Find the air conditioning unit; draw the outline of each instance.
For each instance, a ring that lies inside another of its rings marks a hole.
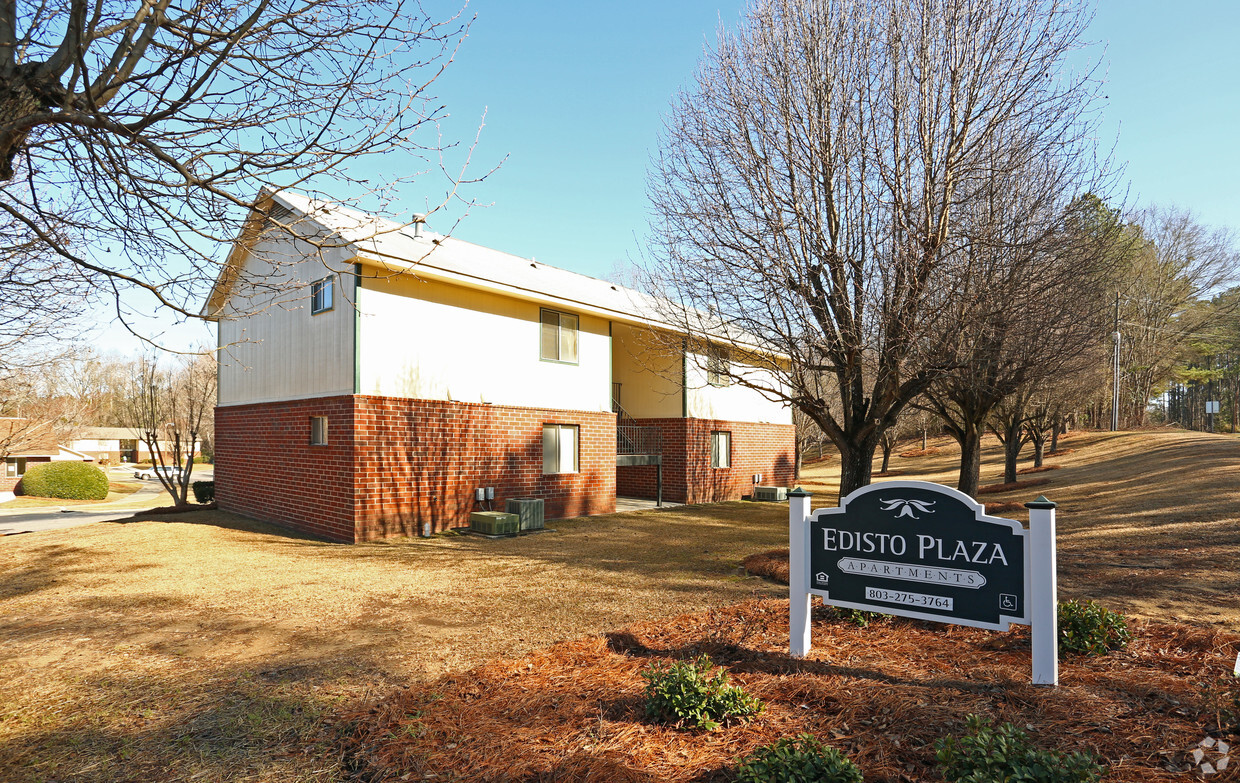
[[[507,535],[515,535],[519,532],[520,518],[515,514],[497,511],[483,511],[470,513],[470,531],[494,536]]]
[[[787,500],[787,490],[785,487],[763,486],[756,486],[754,492],[754,499],[760,501],[769,501],[782,502]]]
[[[545,520],[543,499],[537,498],[525,498],[523,499],[508,499],[506,503],[506,513],[515,514],[520,518],[519,531],[543,530]]]

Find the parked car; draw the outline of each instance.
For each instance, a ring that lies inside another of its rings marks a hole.
[[[179,474],[179,469],[175,466],[156,466],[140,469],[134,472],[134,477],[140,479],[155,479],[161,474],[170,479],[174,478]]]

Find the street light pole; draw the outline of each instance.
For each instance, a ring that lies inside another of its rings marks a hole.
[[[1120,343],[1121,337],[1119,329],[1119,317],[1120,295],[1117,290],[1115,301],[1113,340],[1114,344],[1113,355],[1113,394],[1110,431],[1114,432],[1118,430],[1118,412],[1120,392]]]

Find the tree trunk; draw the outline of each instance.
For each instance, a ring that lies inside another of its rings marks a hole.
[[[1034,450],[1033,467],[1037,468],[1043,466],[1044,456],[1044,450],[1046,439],[1044,432],[1035,432],[1032,438],[1034,446]]]
[[[889,468],[889,459],[894,445],[884,440],[882,447],[882,462],[880,470],[880,473],[887,473]]]
[[[966,426],[956,437],[961,449],[960,469],[957,489],[971,497],[975,497],[980,483],[980,432],[976,427]]]
[[[1066,423],[1058,416],[1053,420],[1053,424],[1051,432],[1051,445],[1050,452],[1053,453],[1058,450],[1058,439],[1062,428],[1066,426]]]
[[[873,461],[878,442],[877,436],[871,436],[858,443],[837,444],[840,452],[841,470],[840,499],[854,491],[871,483]]]
[[[923,452],[927,449],[927,430],[924,426],[922,429],[922,435],[921,448]]]

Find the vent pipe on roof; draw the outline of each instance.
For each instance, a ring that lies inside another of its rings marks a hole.
[[[413,234],[414,238],[421,238],[423,234],[423,227],[426,222],[427,215],[424,213],[413,213],[412,218]]]

